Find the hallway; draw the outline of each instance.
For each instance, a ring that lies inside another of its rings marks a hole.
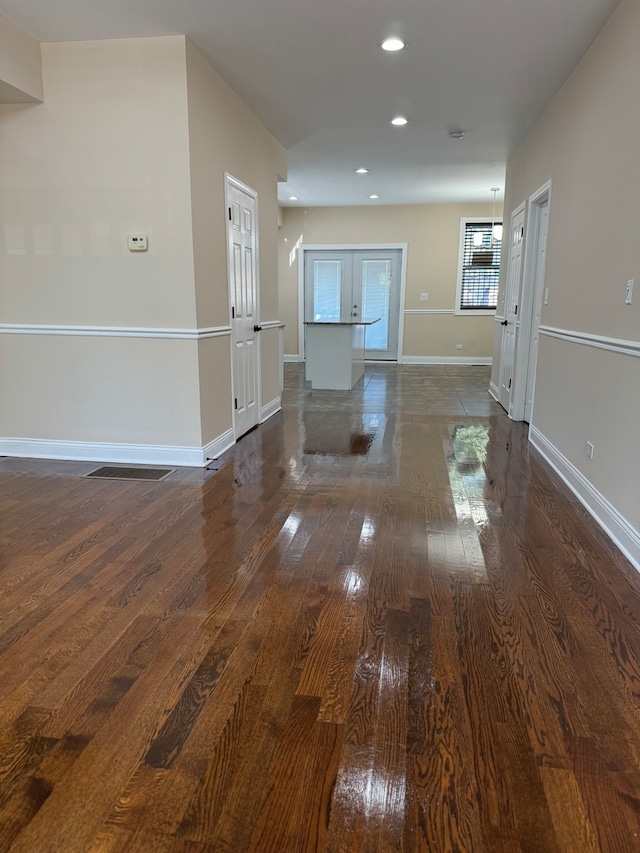
[[[640,849],[640,578],[546,465],[529,450],[526,425],[511,422],[488,394],[489,368],[370,365],[354,392],[309,391],[299,365],[286,364],[283,411],[240,441],[209,470],[180,469],[159,483],[85,479],[97,465],[0,458],[0,848],[15,853],[272,853],[370,853],[374,851],[500,853],[623,853]]]

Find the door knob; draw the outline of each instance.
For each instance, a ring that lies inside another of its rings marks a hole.
[[[262,326],[256,324],[253,328],[254,332],[258,332],[262,331]]]
[[[501,322],[502,327],[503,326],[507,326],[508,324],[507,320],[506,319]]]

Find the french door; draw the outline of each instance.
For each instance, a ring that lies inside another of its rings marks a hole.
[[[374,324],[365,328],[365,358],[372,360],[398,360],[401,249],[336,250],[305,250],[304,287],[304,317],[306,322],[366,322],[380,319]]]

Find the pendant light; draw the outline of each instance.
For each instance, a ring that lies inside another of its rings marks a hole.
[[[492,243],[497,242],[501,242],[503,233],[503,228],[502,224],[496,224],[495,218],[496,200],[496,195],[500,188],[498,187],[492,187],[491,191],[493,194],[492,232],[491,241]]]

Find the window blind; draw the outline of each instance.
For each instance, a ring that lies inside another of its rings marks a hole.
[[[461,296],[459,306],[461,310],[490,310],[497,308],[497,302],[501,253],[501,241],[492,241],[493,222],[467,222],[465,226]]]

